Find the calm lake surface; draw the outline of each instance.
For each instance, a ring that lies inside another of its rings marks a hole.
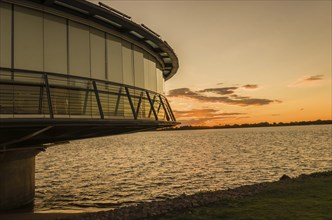
[[[67,144],[51,147],[37,156],[36,161],[36,187],[35,212],[55,212],[60,211],[77,212],[103,210],[145,201],[158,200],[176,196],[184,193],[189,194],[201,191],[232,188],[242,185],[278,180],[283,174],[292,176],[319,171],[332,170],[332,125],[256,128],[222,129],[205,130],[181,131],[147,132],[90,139],[71,142]]]

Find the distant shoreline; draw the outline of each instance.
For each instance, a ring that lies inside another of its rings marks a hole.
[[[304,121],[296,122],[282,123],[284,122],[274,123],[264,122],[252,124],[235,124],[231,125],[215,126],[190,126],[172,127],[158,130],[161,131],[169,131],[188,130],[192,130],[213,129],[218,129],[239,128],[245,128],[266,127],[275,127],[290,126],[294,126],[315,125],[326,125],[331,124],[332,126],[332,120],[318,120],[314,121]]]

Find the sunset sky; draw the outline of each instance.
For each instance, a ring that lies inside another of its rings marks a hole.
[[[173,47],[179,58],[180,66],[178,72],[173,78],[166,82],[166,93],[177,118],[184,125],[216,125],[266,122],[283,122],[324,119],[331,119],[331,1],[175,1],[117,1],[102,1],[102,2],[131,16],[136,23],[143,23],[156,32]]]

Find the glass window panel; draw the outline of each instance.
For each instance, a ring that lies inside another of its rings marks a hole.
[[[156,62],[154,58],[150,55],[149,56],[149,84],[152,91],[157,91],[157,84],[156,67]]]
[[[131,45],[129,42],[123,41],[122,42],[122,49],[123,67],[123,83],[127,85],[131,85],[134,86],[134,80],[133,63],[133,50],[131,49]]]
[[[106,58],[105,49],[106,51],[105,33],[92,28],[90,31],[91,54],[91,78],[105,80],[106,78],[106,68],[105,61],[106,63]]]
[[[163,92],[164,90],[164,81],[163,77],[162,72],[159,68],[156,69],[157,75],[157,92],[161,94],[165,93]]]
[[[58,73],[67,74],[67,30],[66,19],[47,14],[45,14],[44,17],[44,70],[47,72],[53,72]]]
[[[133,64],[134,62],[134,67],[135,87],[142,88],[144,88],[144,62],[143,51],[141,48],[134,46],[133,49],[134,47],[133,53],[134,59]],[[142,91],[140,90],[135,90],[135,94],[134,103],[136,110],[140,101],[139,113],[138,111],[138,117],[140,118],[144,117],[144,99],[142,98],[139,102]]]
[[[151,90],[149,83],[149,56],[145,51],[143,54],[144,60],[143,59],[144,64],[143,62],[144,70],[144,88],[150,90]]]
[[[156,65],[156,61],[153,56],[145,52],[144,55],[144,84],[146,89],[154,91],[157,91],[157,84]]]
[[[142,49],[139,48],[135,46],[134,49],[134,63],[135,81],[135,86],[140,88],[144,88],[144,62],[143,53]]]
[[[9,4],[4,3],[0,2],[0,66],[3,67],[10,68],[11,66],[11,45],[12,19],[12,14],[11,5]]]
[[[90,77],[90,46],[89,31],[89,27],[75,22],[70,21],[69,24],[69,60],[69,74],[74,75],[86,77]]]
[[[120,83],[123,83],[123,75],[122,54],[122,50],[121,39],[111,35],[107,35],[107,76],[109,81]]]
[[[25,69],[43,71],[43,13],[30,9],[18,6],[15,6],[14,15],[14,55],[15,57],[14,62],[15,68],[21,69]]]
[[[122,52],[122,48],[121,39],[111,35],[107,34],[107,73],[108,81],[116,82],[119,83],[123,83],[123,71]],[[126,93],[125,92],[124,88],[117,86],[111,86],[109,90],[117,95],[113,94],[109,96],[109,102],[110,116],[117,116],[124,117],[124,98],[126,97],[121,95]]]

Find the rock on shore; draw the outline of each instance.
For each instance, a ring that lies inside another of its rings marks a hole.
[[[164,201],[153,201],[125,207],[122,207],[114,210],[91,213],[87,213],[68,218],[61,218],[61,220],[130,220],[156,216],[181,211],[190,210],[194,208],[207,205],[227,199],[236,199],[258,193],[268,185],[271,184],[282,181],[300,181],[306,178],[313,178],[323,176],[332,176],[332,171],[326,171],[328,172],[315,173],[307,175],[303,174],[295,178],[291,178],[285,175],[282,176],[279,181],[273,182],[268,182],[238,187],[233,189],[213,191],[203,192],[191,195],[183,194],[175,198],[163,200]]]

